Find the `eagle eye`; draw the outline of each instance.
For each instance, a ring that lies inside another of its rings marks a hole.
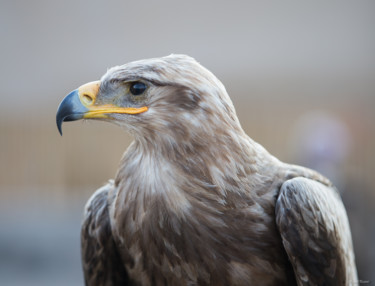
[[[144,92],[147,88],[147,87],[144,83],[140,82],[133,82],[130,86],[130,91],[133,95],[137,96],[143,94]]]

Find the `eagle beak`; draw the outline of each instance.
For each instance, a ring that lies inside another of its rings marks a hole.
[[[56,121],[59,132],[62,136],[62,123],[65,121],[73,121],[81,119],[86,119],[109,118],[107,114],[115,113],[136,114],[143,113],[149,109],[145,106],[137,108],[129,107],[119,107],[113,104],[95,105],[100,86],[100,81],[95,81],[86,84],[71,92],[63,99],[58,108],[56,116]]]

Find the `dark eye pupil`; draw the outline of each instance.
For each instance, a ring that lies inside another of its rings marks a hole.
[[[134,95],[141,95],[146,89],[146,85],[144,83],[140,82],[135,82],[131,84],[130,88],[130,92]]]

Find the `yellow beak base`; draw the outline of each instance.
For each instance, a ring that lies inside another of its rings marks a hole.
[[[145,112],[149,109],[147,106],[139,107],[119,107],[113,104],[95,105],[95,104],[100,87],[100,81],[95,81],[84,85],[68,94],[59,105],[56,116],[56,121],[60,134],[62,134],[62,123],[66,121],[73,121],[81,119],[91,119],[100,118],[102,119],[109,118],[109,114],[137,114]]]

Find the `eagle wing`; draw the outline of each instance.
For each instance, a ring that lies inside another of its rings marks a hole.
[[[97,285],[103,285],[107,286],[114,285],[131,285],[126,271],[122,262],[114,240],[112,236],[108,206],[110,203],[109,192],[114,186],[110,183],[96,191],[92,196],[86,205],[85,209],[84,218],[81,231],[81,246],[82,262],[84,274],[85,284],[90,286]]]
[[[283,244],[293,268],[298,285],[357,285],[358,281],[356,271],[349,224],[345,210],[340,197],[336,189],[310,179],[298,177],[284,182],[281,188],[276,204],[276,223],[282,238]]]

